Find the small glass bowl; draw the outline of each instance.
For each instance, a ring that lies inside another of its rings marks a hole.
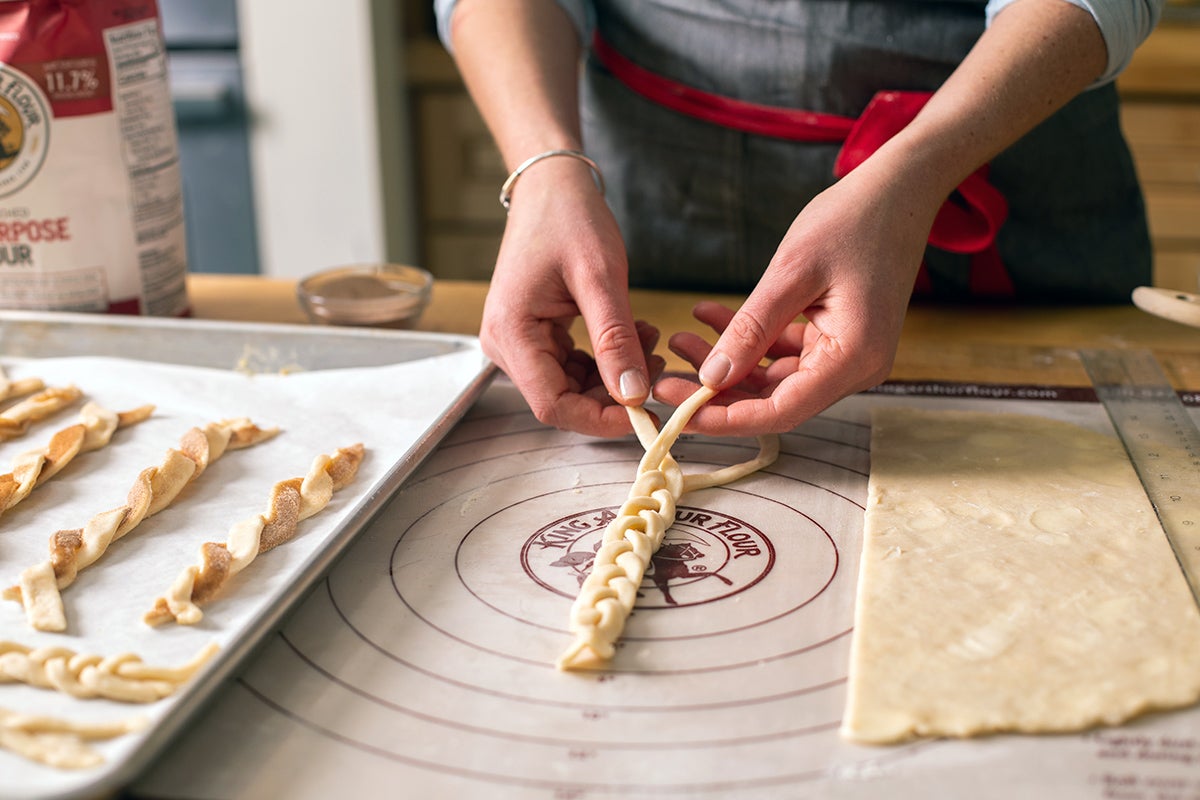
[[[311,321],[318,324],[396,328],[412,328],[430,301],[433,279],[430,273],[417,267],[394,264],[368,264],[335,268],[317,273],[301,280],[297,288],[299,302]]]

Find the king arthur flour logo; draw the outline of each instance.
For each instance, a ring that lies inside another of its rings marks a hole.
[[[659,608],[705,603],[741,592],[761,580],[774,564],[774,547],[763,533],[745,521],[711,510],[682,506],[677,508],[676,519],[651,561],[639,592],[638,607]],[[555,521],[537,531],[527,539],[521,553],[522,563],[527,573],[544,588],[573,599],[591,569],[605,529],[615,515],[615,509],[601,508],[581,512]]]
[[[49,134],[49,103],[40,88],[25,75],[7,65],[0,64],[0,197],[9,196],[25,186],[36,176],[46,157]]]

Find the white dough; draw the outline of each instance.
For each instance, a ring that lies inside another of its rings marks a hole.
[[[1200,614],[1152,508],[1118,440],[1069,423],[1026,415],[898,409],[879,409],[873,416],[870,478],[847,703],[841,732],[847,739],[883,744],[918,736],[968,736],[992,732],[1062,732],[1121,722],[1145,711],[1186,706],[1200,698]]]

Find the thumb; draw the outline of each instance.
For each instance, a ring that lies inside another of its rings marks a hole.
[[[761,360],[793,318],[783,311],[783,303],[766,301],[757,290],[734,315],[698,370],[698,377],[705,386],[720,391],[736,384],[748,375]]]
[[[650,392],[649,376],[642,345],[628,301],[622,303],[607,295],[603,297],[593,297],[592,302],[581,308],[599,373],[610,395],[624,405],[638,405],[646,401]]]

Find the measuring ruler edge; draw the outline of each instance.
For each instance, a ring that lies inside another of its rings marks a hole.
[[[1200,431],[1152,354],[1146,350],[1080,349],[1079,356],[1119,438],[1151,503],[1196,602],[1200,607]]]

